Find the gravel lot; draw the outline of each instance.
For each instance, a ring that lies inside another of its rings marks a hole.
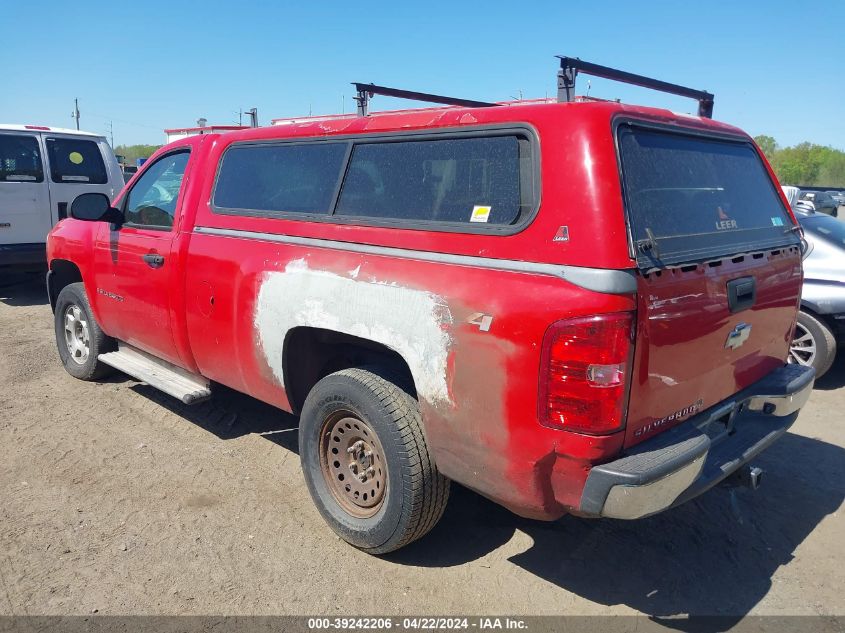
[[[294,418],[248,398],[221,388],[211,402],[189,408],[123,376],[98,384],[75,381],[59,365],[41,276],[15,284],[7,275],[0,285],[0,615],[99,614],[557,614],[642,613],[654,616],[685,614],[845,614],[842,499],[845,495],[845,355],[818,387],[792,431],[757,461],[767,472],[759,492],[715,490],[673,511],[637,522],[591,521],[568,517],[552,524],[524,520],[457,486],[444,519],[426,539],[385,558],[372,558],[339,541],[320,519],[301,480]]]

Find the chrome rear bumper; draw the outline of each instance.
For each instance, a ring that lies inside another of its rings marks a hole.
[[[812,368],[796,365],[785,365],[748,388],[680,425],[636,446],[622,457],[612,462],[592,468],[585,484],[579,509],[579,514],[624,519],[634,519],[651,515],[684,502],[704,492],[733,473],[768,447],[788,430],[812,392],[815,374]]]

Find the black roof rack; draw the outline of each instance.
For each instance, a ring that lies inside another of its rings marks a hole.
[[[353,82],[357,92],[355,99],[357,103],[357,111],[359,116],[366,116],[368,112],[368,101],[376,94],[380,95],[425,102],[468,107],[490,107],[500,105],[495,103],[463,99],[434,94],[411,91],[364,83]]]
[[[560,69],[558,73],[558,102],[568,102],[574,99],[575,80],[579,72],[594,76],[613,80],[694,99],[699,102],[698,115],[707,118],[712,118],[714,103],[714,95],[706,91],[697,90],[647,77],[592,63],[583,61],[577,58],[558,56],[560,60]]]
[[[560,69],[558,73],[558,102],[569,102],[574,100],[575,81],[579,72],[694,99],[699,102],[698,116],[712,118],[714,103],[714,95],[706,91],[698,90],[631,73],[565,56],[557,56],[560,61]],[[352,82],[356,90],[357,112],[359,116],[368,116],[368,102],[375,94],[411,100],[467,107],[491,107],[501,105],[496,103],[472,100],[394,88],[367,83]]]

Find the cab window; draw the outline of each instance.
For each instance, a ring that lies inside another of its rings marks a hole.
[[[127,195],[124,210],[126,224],[163,229],[168,229],[172,227],[181,186],[189,156],[188,150],[169,154],[156,161],[141,175]]]

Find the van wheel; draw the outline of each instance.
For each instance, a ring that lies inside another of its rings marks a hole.
[[[73,283],[64,287],[57,297],[54,315],[55,332],[59,356],[67,372],[77,378],[84,380],[96,380],[110,374],[113,369],[98,360],[99,354],[116,349],[114,341],[105,335],[94,318],[82,283]]]
[[[823,376],[831,367],[835,359],[837,346],[836,340],[831,330],[827,325],[810,314],[802,310],[798,316],[794,337],[789,349],[789,362],[814,367],[816,371],[816,378]]]
[[[311,390],[304,404],[299,429],[299,444],[301,464],[310,494],[323,518],[338,535],[349,543],[371,554],[381,554],[396,550],[425,535],[440,519],[447,504],[450,482],[437,471],[424,438],[418,401],[395,382],[383,377],[378,369],[351,368],[333,373],[319,381]]]

